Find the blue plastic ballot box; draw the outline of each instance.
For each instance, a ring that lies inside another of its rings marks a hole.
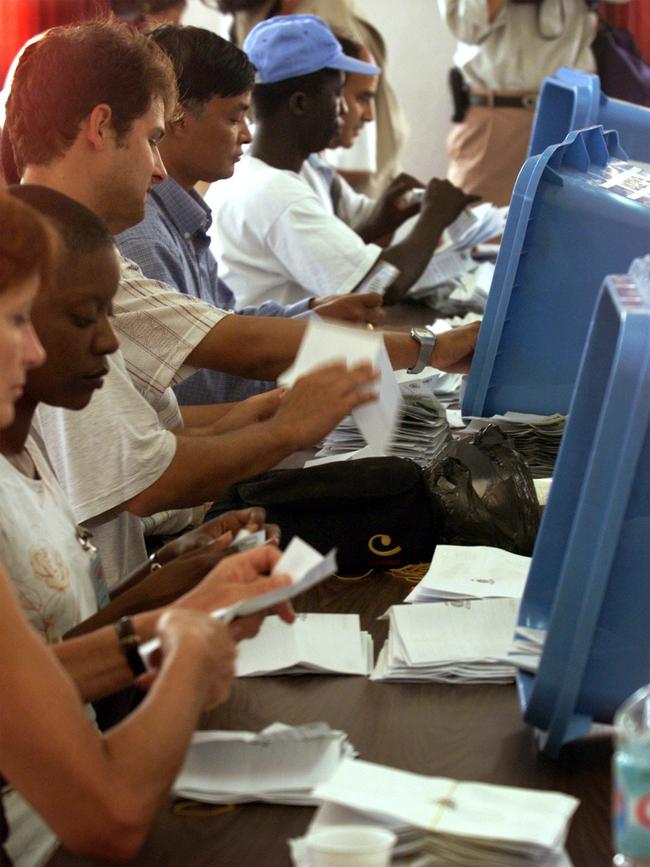
[[[562,142],[570,131],[598,125],[619,132],[620,142],[630,159],[650,163],[650,108],[611,98],[602,93],[599,76],[560,66],[555,75],[546,78],[542,85],[537,103],[529,148],[529,155],[540,154],[550,145]]]
[[[567,413],[587,333],[605,275],[626,272],[630,262],[650,249],[650,170],[629,164],[619,146],[617,134],[595,127],[570,133],[564,143],[547,148],[541,156],[529,158],[518,175],[462,405],[463,416],[487,417],[509,411],[547,415]]]
[[[637,261],[629,276],[607,277],[591,326],[547,503],[535,546],[517,624],[547,631],[544,647],[536,674],[518,673],[519,692],[525,720],[540,730],[542,750],[555,756],[564,743],[587,733],[593,721],[610,722],[617,707],[636,689],[650,681],[650,257]]]

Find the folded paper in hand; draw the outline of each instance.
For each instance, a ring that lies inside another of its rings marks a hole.
[[[237,617],[244,617],[261,612],[291,599],[314,586],[337,570],[336,549],[332,549],[325,557],[295,535],[273,570],[273,574],[288,574],[293,581],[289,585],[252,598],[244,599],[232,605],[211,612],[210,616],[225,623],[229,623]],[[160,648],[160,642],[157,638],[140,645],[139,652],[144,664],[151,670],[151,655]]]
[[[331,363],[344,361],[349,367],[367,360],[380,374],[380,380],[372,386],[378,393],[378,399],[354,409],[352,415],[374,456],[384,455],[396,425],[400,404],[400,393],[381,334],[356,328],[317,321],[310,321],[306,329],[294,363],[277,379],[280,385],[291,388],[300,377],[318,368]]]

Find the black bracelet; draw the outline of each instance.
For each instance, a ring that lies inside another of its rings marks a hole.
[[[145,672],[146,668],[140,656],[138,648],[141,642],[140,638],[136,633],[132,621],[130,617],[126,616],[120,619],[114,626],[121,648],[127,663],[135,678]]]

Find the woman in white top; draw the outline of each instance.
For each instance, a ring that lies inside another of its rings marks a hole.
[[[145,700],[123,723],[101,736],[85,716],[82,704],[136,681],[148,686],[148,680],[137,676],[135,640],[109,627],[48,648],[25,618],[5,570],[0,565],[0,691],[4,711],[0,716],[0,774],[41,816],[63,843],[78,853],[92,857],[126,859],[134,857],[179,768],[200,711],[226,699],[234,671],[235,650],[232,633],[200,612],[183,607],[148,612],[123,625],[136,631],[142,640],[158,634],[162,643],[161,667]],[[58,345],[68,362],[52,366],[52,384],[81,406],[98,382],[99,365],[83,370],[94,346],[107,353],[114,342],[107,317],[118,278],[112,246],[98,243],[86,251],[78,237],[76,265],[97,277],[83,286],[62,241],[57,279],[66,265],[70,270],[65,287],[50,279],[56,255],[51,231],[32,209],[6,195],[0,194],[0,393],[0,428],[20,429],[20,413],[33,397],[26,382],[28,370],[35,375],[34,390],[38,389],[37,369],[45,357],[30,321],[30,311],[41,285],[40,316],[46,321],[47,344]],[[266,578],[280,554],[268,547],[224,560],[181,604],[206,609],[289,582],[289,578]],[[27,822],[17,846],[10,836],[8,848],[17,865],[43,864],[52,850],[30,836],[34,828]],[[43,463],[16,449],[27,476],[39,475]],[[61,569],[47,567],[41,571],[51,577],[52,590],[61,579]],[[102,287],[92,294],[93,315],[86,310],[88,287]],[[67,338],[75,328],[85,336],[78,343]],[[16,416],[14,402],[23,407]]]

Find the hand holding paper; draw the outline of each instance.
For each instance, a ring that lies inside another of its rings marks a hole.
[[[294,537],[284,553],[278,560],[273,568],[272,575],[288,575],[292,582],[263,594],[245,598],[212,612],[210,616],[225,623],[230,623],[233,619],[246,617],[269,609],[293,598],[326,578],[336,570],[336,552],[334,548],[325,557],[299,538]],[[141,645],[139,649],[140,655],[148,669],[152,668],[151,657],[161,646],[156,638]],[[257,549],[266,551],[268,557],[276,552],[271,549]]]

